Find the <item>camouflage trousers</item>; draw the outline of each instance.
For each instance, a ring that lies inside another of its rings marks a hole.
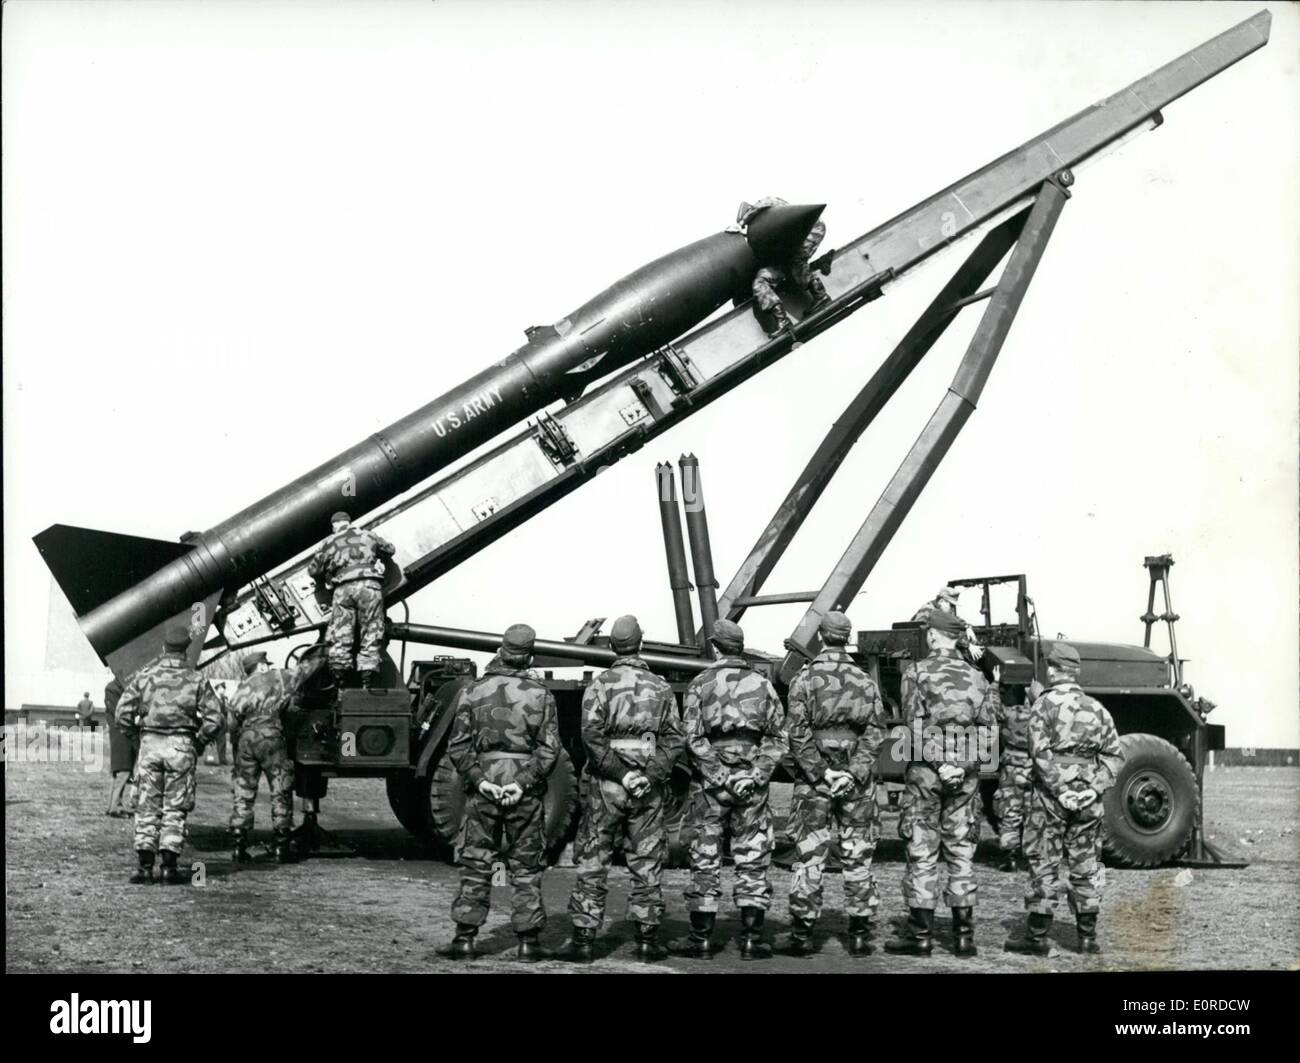
[[[910,908],[934,910],[938,905],[940,858],[946,866],[947,881],[943,896],[945,905],[952,907],[974,906],[977,889],[973,869],[980,811],[978,774],[970,771],[958,786],[948,790],[941,784],[937,772],[929,766],[914,764],[908,767],[899,824],[899,836],[906,841],[907,865],[903,880],[904,903]]]
[[[138,850],[180,852],[184,842],[187,814],[194,808],[196,789],[194,735],[146,733],[141,735],[140,752],[136,770],[137,792],[134,847]]]
[[[277,731],[244,730],[240,735],[231,775],[233,801],[230,828],[251,831],[254,823],[254,805],[261,775],[265,775],[270,793],[272,824],[277,833],[290,831],[293,826],[292,796],[294,775],[293,766],[287,752],[284,736]]]
[[[811,271],[809,263],[825,235],[825,224],[819,220],[813,227],[800,249],[784,267],[768,266],[761,268],[756,274],[752,284],[752,293],[758,306],[762,311],[769,312],[779,305],[781,301],[776,289],[788,283],[807,293],[814,300],[826,294],[820,278]]]
[[[609,868],[616,843],[622,839],[627,867],[633,880],[627,906],[627,920],[656,926],[661,922],[664,910],[661,882],[661,872],[666,849],[663,790],[658,787],[641,799],[635,798],[615,780],[589,778],[586,783],[585,813],[577,844],[578,875],[567,906],[574,926],[598,930],[604,921]]]
[[[792,918],[815,923],[822,910],[824,869],[832,846],[838,837],[842,865],[846,916],[872,917],[880,904],[871,861],[881,832],[874,780],[864,790],[857,787],[846,797],[832,798],[826,790],[799,781],[794,788],[788,828],[797,853],[789,895],[789,913]]]
[[[718,912],[721,895],[722,846],[725,833],[730,830],[734,875],[733,900],[737,907],[769,908],[772,894],[768,873],[773,849],[773,837],[768,787],[756,788],[746,800],[737,798],[723,788],[708,786],[697,780],[692,787],[687,815],[693,835],[690,848],[691,877],[684,895],[690,912]]]
[[[331,615],[327,633],[329,663],[332,668],[346,670],[354,667],[353,646],[357,646],[355,668],[361,671],[378,670],[380,665],[385,627],[385,616],[382,586],[378,580],[351,580],[339,585],[333,590]]]
[[[1103,812],[1100,800],[1078,814],[1067,812],[1036,787],[1029,802],[1024,829],[1024,850],[1030,866],[1029,884],[1026,894],[1026,910],[1048,915],[1055,910],[1060,890],[1059,872],[1063,859],[1068,871],[1067,893],[1070,906],[1075,913],[1098,913],[1105,882],[1105,871],[1101,858],[1101,825]]]
[[[999,769],[998,785],[993,798],[993,811],[998,820],[999,846],[1004,853],[1019,853],[1022,849],[1022,835],[1026,811],[1030,797],[1032,785],[1032,768],[1028,753],[1020,750],[1005,749],[1002,753]]]
[[[514,806],[506,809],[477,793],[469,795],[458,857],[462,868],[459,890],[450,910],[456,923],[481,926],[489,914],[494,865],[501,863],[508,869],[512,891],[511,921],[516,932],[540,930],[547,921],[540,887],[545,866],[545,817],[542,799],[537,795],[526,795]]]

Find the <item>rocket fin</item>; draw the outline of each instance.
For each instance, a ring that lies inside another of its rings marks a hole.
[[[36,535],[32,540],[78,617],[134,585],[163,566],[193,549],[192,545],[56,524]]]

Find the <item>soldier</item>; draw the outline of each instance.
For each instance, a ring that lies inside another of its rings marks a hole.
[[[650,672],[639,655],[643,634],[635,616],[621,616],[611,629],[610,644],[619,657],[587,686],[582,705],[582,738],[587,751],[586,810],[577,846],[578,876],[568,904],[574,929],[562,957],[576,962],[588,962],[605,913],[608,872],[614,846],[621,839],[633,884],[627,907],[627,918],[635,924],[637,958],[648,961],[662,960],[668,953],[657,937],[664,910],[660,879],[665,850],[664,802],[670,775],[684,745],[673,692],[667,682]]]
[[[1055,642],[1048,656],[1048,689],[1035,701],[1029,723],[1029,752],[1033,767],[1033,791],[1024,828],[1024,846],[1031,870],[1026,900],[1028,924],[1024,938],[1008,940],[1006,950],[1045,956],[1051,953],[1049,934],[1057,901],[1059,868],[1063,857],[1068,869],[1068,900],[1075,914],[1080,952],[1100,953],[1095,932],[1105,877],[1101,857],[1102,796],[1115,782],[1125,758],[1113,720],[1103,705],[1079,687],[1080,656],[1073,646]]]
[[[956,616],[959,593],[953,586],[943,586],[934,598],[920,607],[912,617],[912,622],[927,625],[931,613],[938,609]],[[961,622],[963,630],[958,642],[958,647],[971,663],[978,663],[984,653],[984,649],[978,641],[971,625],[963,619]]]
[[[852,660],[845,648],[852,629],[847,615],[833,610],[822,619],[819,629],[824,649],[796,676],[789,689],[787,729],[797,775],[790,812],[790,833],[798,855],[788,901],[793,930],[781,951],[802,957],[814,953],[813,931],[821,911],[824,867],[837,833],[842,857],[845,906],[849,921],[849,952],[855,956],[871,955],[871,922],[880,903],[871,865],[879,833],[879,816],[873,772],[885,734],[882,703],[875,683]]]
[[[270,795],[275,855],[280,864],[292,861],[291,834],[293,827],[293,764],[288,755],[282,717],[290,705],[294,689],[292,674],[269,667],[266,652],[258,651],[243,659],[244,678],[231,698],[228,707],[228,726],[234,754],[234,766],[231,774],[233,802],[230,822],[235,862],[247,862],[250,858],[247,848],[254,821],[254,806],[261,774],[265,774]]]
[[[166,629],[163,656],[140,669],[126,685],[116,709],[116,723],[129,738],[140,733],[140,752],[136,770],[138,791],[134,844],[140,864],[129,880],[134,884],[152,883],[155,853],[161,850],[163,884],[183,882],[176,861],[184,841],[187,814],[194,808],[196,757],[220,729],[220,703],[209,682],[189,666],[186,655],[192,636],[185,627],[177,625]]]
[[[800,248],[785,265],[765,266],[757,271],[752,284],[752,294],[760,310],[770,315],[775,323],[769,334],[774,335],[783,330],[793,334],[793,324],[777,292],[777,288],[790,281],[806,293],[810,301],[809,312],[818,308],[830,299],[821,279],[810,268],[809,263],[825,236],[826,226],[819,219],[809,232]],[[746,232],[751,219],[761,211],[772,206],[786,206],[788,201],[777,197],[763,197],[754,204],[742,202],[738,211],[736,222],[728,231]]]
[[[83,698],[78,702],[74,714],[74,724],[78,727],[86,726],[94,730],[94,722],[93,717],[94,707],[88,691],[83,693]]]
[[[474,938],[488,916],[494,860],[503,861],[509,869],[513,892],[511,920],[519,940],[517,957],[524,962],[547,958],[537,941],[546,919],[540,884],[545,867],[545,814],[542,798],[560,752],[556,704],[551,693],[530,668],[536,632],[527,624],[516,624],[506,630],[501,647],[482,677],[460,689],[453,702],[454,722],[447,754],[465,781],[468,797],[459,855],[462,870],[460,887],[451,909],[456,925],[455,939],[438,953],[452,959],[473,959],[476,955]]]
[[[973,911],[977,887],[973,873],[978,810],[979,760],[991,748],[996,726],[997,683],[989,684],[981,673],[962,658],[956,648],[964,624],[953,614],[936,608],[928,619],[927,640],[932,654],[908,667],[902,682],[902,701],[912,746],[898,833],[907,843],[907,862],[902,891],[910,913],[905,933],[885,943],[889,953],[928,956],[932,950],[933,919],[939,885],[938,863],[941,855],[948,872],[944,901],[952,908],[955,955],[975,956]]]
[[[360,674],[362,688],[371,688],[380,667],[385,621],[383,594],[384,559],[394,556],[394,546],[373,532],[351,527],[351,517],[346,511],[337,511],[331,518],[333,531],[309,565],[308,573],[332,591],[331,616],[327,634],[330,668],[339,684],[354,666]],[[358,645],[355,659],[353,655],[354,641]]]
[[[692,680],[684,698],[683,725],[692,772],[689,817],[695,833],[690,852],[691,880],[685,894],[691,925],[690,934],[668,945],[673,954],[705,959],[712,955],[711,939],[721,896],[721,849],[724,833],[730,828],[735,877],[733,900],[739,909],[743,927],[740,950],[742,959],[768,958],[772,946],[760,938],[765,913],[773,894],[768,875],[773,843],[768,783],[787,746],[782,705],[771,683],[743,657],[744,635],[739,625],[724,619],[717,622],[711,640],[722,656]]]
[[[1001,870],[1014,872],[1023,868],[1022,835],[1025,815],[1032,785],[1032,771],[1028,745],[1029,721],[1035,696],[1043,688],[1035,681],[1028,694],[1015,704],[1008,704],[1000,696],[998,707],[999,739],[999,766],[998,785],[993,798],[993,810],[998,822],[998,834],[1001,857]]]
[[[106,815],[116,818],[125,818],[134,813],[134,786],[132,782],[138,751],[138,735],[128,735],[117,724],[116,709],[124,689],[120,680],[115,676],[105,687],[106,730],[109,742],[112,783]],[[132,791],[128,797],[128,784]]]

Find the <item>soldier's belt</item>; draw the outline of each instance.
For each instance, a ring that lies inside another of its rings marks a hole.
[[[196,737],[197,729],[191,730],[166,730],[143,727],[140,729],[142,734],[154,734],[170,736],[182,736],[192,738]]]
[[[1053,755],[1053,762],[1065,765],[1081,765],[1092,766],[1096,764],[1096,757],[1086,757],[1070,755]]]
[[[813,730],[813,736],[819,746],[835,749],[847,747],[857,743],[859,736],[854,732],[847,729],[827,729],[823,730]]]
[[[622,752],[636,752],[651,755],[655,752],[654,743],[642,738],[612,738],[608,743],[611,750]]]
[[[479,759],[480,763],[487,763],[499,760],[504,760],[527,761],[533,759],[533,754],[517,752],[493,751],[479,754]]]

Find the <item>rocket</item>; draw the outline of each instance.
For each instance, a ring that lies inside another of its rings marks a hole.
[[[327,537],[331,513],[344,508],[355,518],[393,499],[514,424],[558,400],[572,398],[590,382],[666,345],[711,315],[728,300],[748,298],[752,277],[761,266],[785,262],[794,254],[824,209],[822,205],[770,206],[752,219],[746,232],[724,231],[694,242],[637,269],[554,324],[526,329],[527,342],[513,353],[448,392],[208,530],[175,543],[54,524],[33,539],[77,614],[81,628],[98,655],[122,675],[156,655],[162,626],[181,620],[190,624],[196,654],[219,601]]]

